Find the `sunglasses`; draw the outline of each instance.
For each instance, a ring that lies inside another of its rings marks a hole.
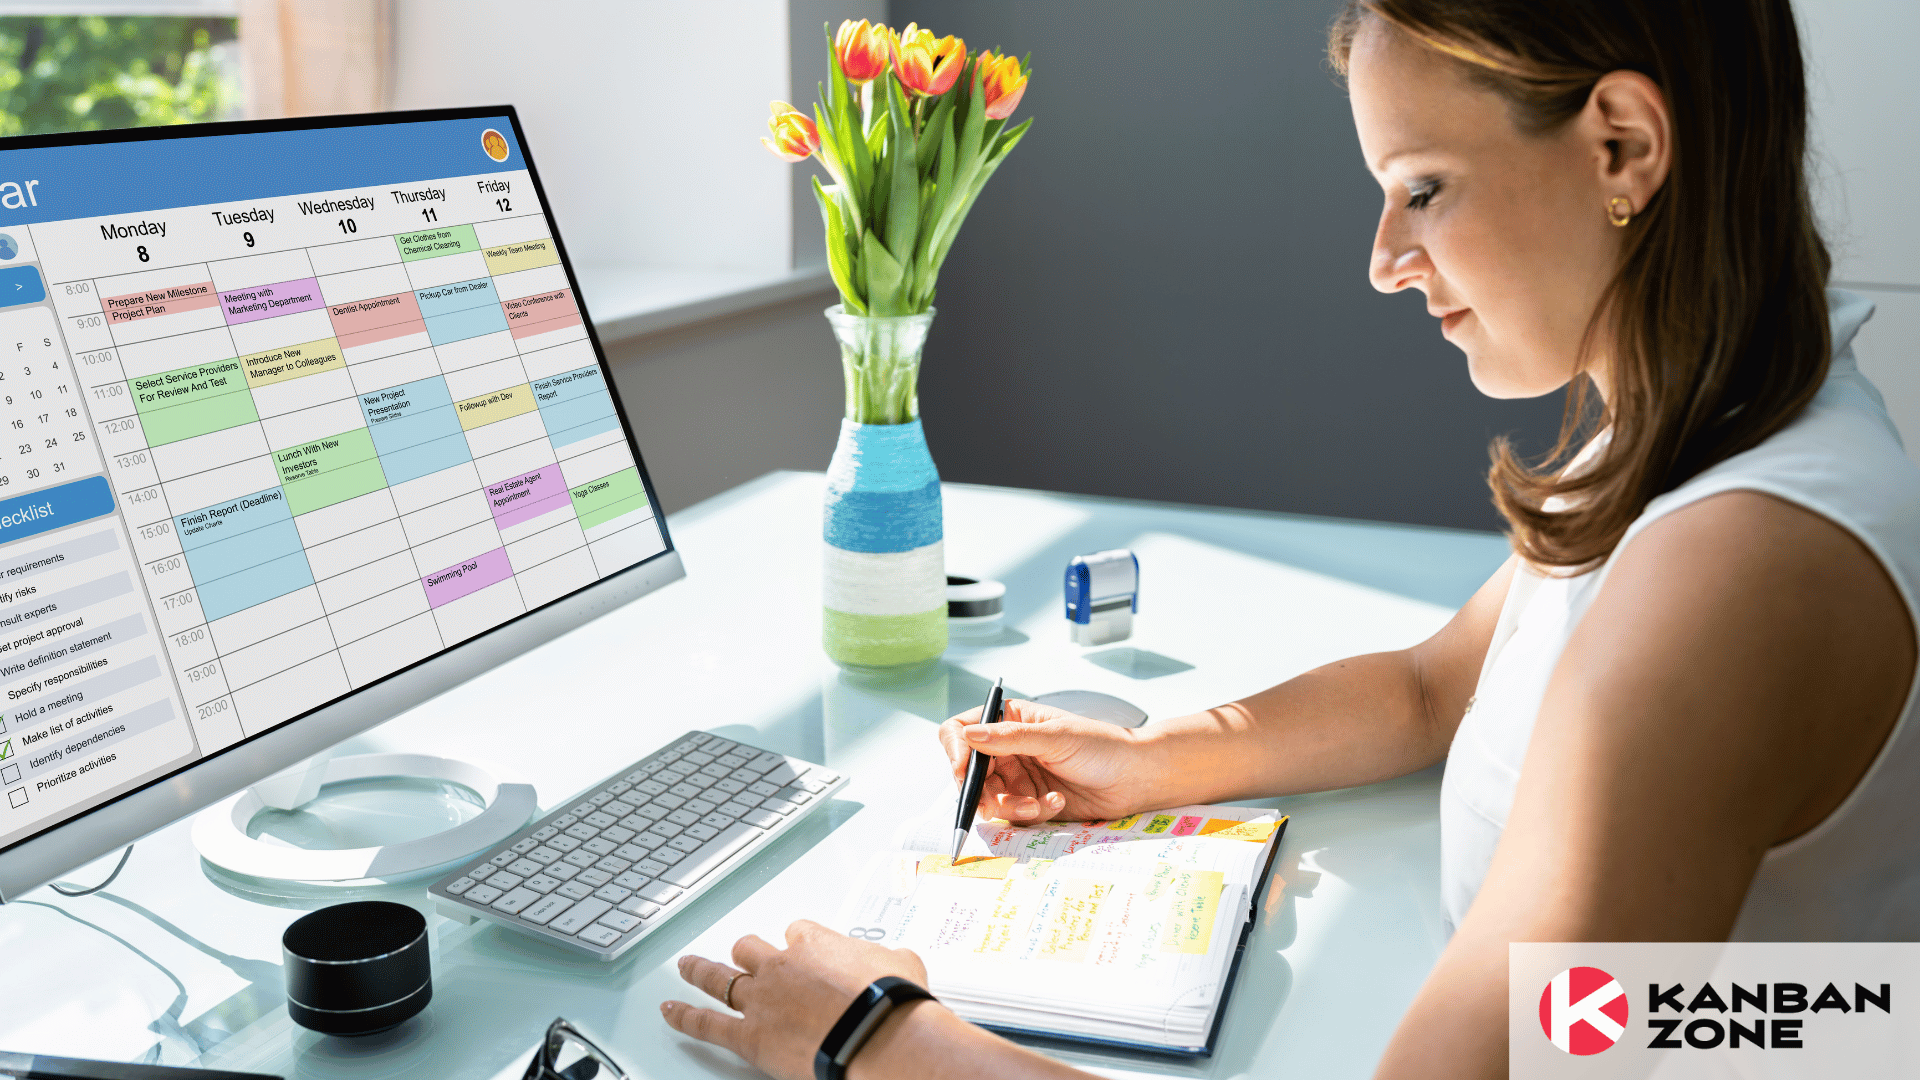
[[[603,1051],[583,1035],[565,1018],[557,1018],[550,1024],[538,1049],[523,1076],[523,1080],[628,1080],[627,1074]]]

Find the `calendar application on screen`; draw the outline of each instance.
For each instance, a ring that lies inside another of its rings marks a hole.
[[[26,150],[1,155],[0,206],[0,690],[0,844],[272,727],[665,550],[665,542],[544,210],[504,117]]]

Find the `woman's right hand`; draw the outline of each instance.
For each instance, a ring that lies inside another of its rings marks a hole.
[[[1152,757],[1136,731],[1024,700],[1007,699],[999,723],[982,725],[979,708],[947,720],[940,730],[940,740],[949,757],[957,787],[964,788],[970,751],[980,751],[993,757],[977,810],[979,815],[1023,825],[1048,820],[1101,820],[1119,817],[1147,807],[1155,786],[1150,780]]]

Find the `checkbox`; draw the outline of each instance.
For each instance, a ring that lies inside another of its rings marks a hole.
[[[0,760],[5,760],[13,756],[11,745],[11,739],[0,740]]]
[[[10,790],[8,793],[8,799],[11,807],[17,808],[26,804],[28,800],[28,794],[24,786]]]
[[[0,769],[0,785],[16,783],[20,778],[20,769],[18,765],[10,765]]]

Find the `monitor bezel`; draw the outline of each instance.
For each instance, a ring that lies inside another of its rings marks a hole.
[[[675,547],[626,410],[514,106],[498,106],[228,122],[0,138],[0,162],[8,150],[456,120],[503,119],[510,124],[592,346],[664,541],[664,551],[324,704],[164,774],[64,820],[51,823],[0,850],[0,903],[6,903],[70,870],[164,828],[267,777],[301,763],[593,619],[684,576],[684,566]]]

